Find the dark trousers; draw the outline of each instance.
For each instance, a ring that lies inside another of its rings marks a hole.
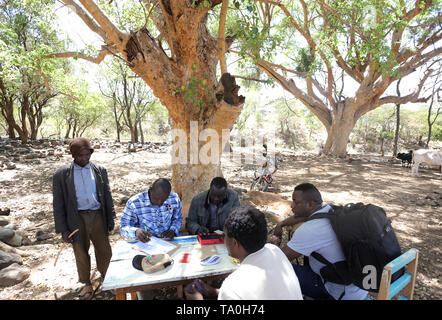
[[[315,300],[335,300],[327,291],[322,281],[321,277],[314,272],[309,266],[304,266],[292,264],[300,284],[302,294],[311,298]]]
[[[91,262],[89,253],[90,243],[92,241],[94,248],[97,268],[103,278],[104,278],[112,256],[112,252],[108,237],[105,228],[101,211],[93,211],[95,212],[79,213],[80,222],[79,231],[79,241],[73,244],[74,253],[76,261],[78,275],[79,277],[79,282],[84,283],[89,283],[90,281]]]

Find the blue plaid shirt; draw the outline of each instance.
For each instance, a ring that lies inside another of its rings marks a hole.
[[[183,219],[181,210],[182,206],[179,197],[176,193],[171,192],[169,196],[164,203],[160,206],[153,205],[150,200],[147,190],[130,198],[127,202],[120,221],[120,234],[125,237],[131,239],[136,239],[135,233],[137,229],[147,229],[153,236],[160,237],[161,233],[170,229],[174,231],[176,236],[180,236],[180,232],[182,220]]]

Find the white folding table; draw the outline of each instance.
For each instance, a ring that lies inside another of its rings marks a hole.
[[[172,241],[180,246],[170,254],[174,263],[163,270],[149,274],[136,269],[132,265],[132,260],[135,255],[144,253],[133,249],[133,243],[123,240],[118,241],[113,249],[113,255],[102,286],[102,290],[109,290],[116,289],[116,300],[125,300],[127,292],[131,294],[131,299],[136,299],[136,291],[155,289],[172,286],[177,286],[178,294],[179,298],[183,296],[183,286],[198,278],[205,280],[212,280],[224,278],[237,269],[238,265],[232,262],[228,254],[225,244],[201,245],[199,244],[196,236],[185,236],[176,238]],[[211,266],[204,266],[200,264],[200,260],[209,253],[217,253],[221,258],[219,263]]]

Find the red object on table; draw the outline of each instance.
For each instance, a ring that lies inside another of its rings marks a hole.
[[[179,261],[181,263],[188,263],[190,259],[191,254],[189,253],[184,253]]]
[[[224,238],[222,235],[215,233],[209,233],[211,234],[203,235],[198,235],[198,240],[201,245],[219,244],[223,244],[224,242]]]

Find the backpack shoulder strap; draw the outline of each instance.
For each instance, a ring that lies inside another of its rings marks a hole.
[[[333,264],[326,259],[320,254],[317,252],[312,252],[311,255],[312,256],[317,260],[322,263],[328,266],[332,265]]]
[[[314,214],[307,218],[306,222],[307,221],[324,218],[330,218],[332,215],[337,213],[343,207],[339,206],[331,205],[331,210],[330,210],[327,212],[325,212]]]
[[[319,213],[313,215],[308,218],[307,221],[318,219],[326,218],[330,219],[333,214],[336,214],[336,211],[343,207],[331,205],[331,210],[327,212]],[[317,260],[325,265],[334,267],[334,265],[317,252],[312,252],[311,255],[312,256]]]
[[[329,218],[329,213],[318,213],[316,214],[315,214],[307,218],[306,221],[310,221],[312,220],[325,218]]]

